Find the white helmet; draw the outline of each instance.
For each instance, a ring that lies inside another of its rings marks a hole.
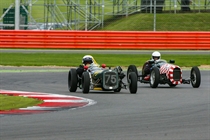
[[[155,60],[154,58],[157,58],[158,61],[161,57],[161,55],[158,51],[154,51],[152,54],[152,59]]]

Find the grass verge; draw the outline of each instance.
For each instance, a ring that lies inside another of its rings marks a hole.
[[[37,53],[0,53],[0,65],[7,66],[70,66],[76,67],[79,66],[82,62],[82,58],[85,54],[84,53],[72,54],[62,54]],[[92,55],[99,64],[103,64],[103,63],[110,67],[117,66],[122,66],[126,67],[132,64],[136,65],[137,66],[142,66],[145,61],[149,59],[150,59],[151,55],[147,54],[89,54]],[[160,58],[167,60],[175,60],[175,64],[180,66],[181,67],[188,67],[206,65],[210,65],[210,56],[207,54],[200,55],[194,54],[176,55],[178,54],[163,54]]]
[[[18,96],[12,96],[4,95],[0,94],[0,111],[11,110],[21,108],[25,108],[27,107],[36,105],[42,103],[43,101],[37,99],[24,97]]]

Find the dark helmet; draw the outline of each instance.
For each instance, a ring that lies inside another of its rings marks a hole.
[[[85,64],[92,64],[93,62],[93,57],[89,55],[85,55],[82,60],[82,63]]]

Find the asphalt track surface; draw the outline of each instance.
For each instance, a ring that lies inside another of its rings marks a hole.
[[[5,68],[11,70],[0,73],[0,89],[39,92],[51,93],[76,96],[92,99],[97,102],[97,104],[79,109],[58,111],[47,113],[28,115],[4,115],[0,116],[0,140],[210,140],[210,70],[201,71],[202,79],[200,88],[194,88],[190,85],[180,85],[174,88],[170,88],[166,85],[161,85],[156,89],[152,89],[146,84],[138,84],[138,94],[130,94],[128,90],[123,90],[119,93],[105,92],[100,92],[92,91],[88,94],[83,94],[80,89],[75,93],[68,92],[67,83],[68,69],[60,68],[48,69],[50,68],[32,68],[28,69],[14,68]],[[189,77],[189,71],[183,71],[183,77],[185,78]]]

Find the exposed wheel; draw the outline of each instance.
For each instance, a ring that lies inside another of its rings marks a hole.
[[[144,65],[143,65],[141,74],[144,75],[145,75],[145,68],[146,64],[147,64],[149,63],[144,63]]]
[[[199,68],[197,66],[193,66],[195,67],[192,67],[190,75],[191,84],[194,88],[198,88],[200,86],[201,80],[201,76]]]
[[[83,72],[82,79],[82,92],[85,93],[89,93],[90,87],[90,77],[88,72]]]
[[[113,91],[115,92],[120,92],[121,91],[121,87],[118,87],[118,88]]]
[[[76,92],[77,88],[78,79],[76,69],[71,69],[69,70],[68,79],[68,88],[70,92]]]
[[[176,87],[176,84],[169,83],[168,85],[171,87]]]
[[[160,78],[160,73],[158,68],[157,67],[153,67],[153,68],[150,74],[150,87],[155,88],[158,86]]]
[[[130,72],[134,72],[136,75],[137,76],[138,76],[138,72],[136,66],[134,65],[130,65],[127,70],[127,82],[129,80],[128,77],[128,76]]]
[[[137,88],[137,86],[138,82],[137,84],[137,76],[135,72],[130,72],[128,76],[128,80],[129,88],[131,94],[136,94],[138,86]]]

